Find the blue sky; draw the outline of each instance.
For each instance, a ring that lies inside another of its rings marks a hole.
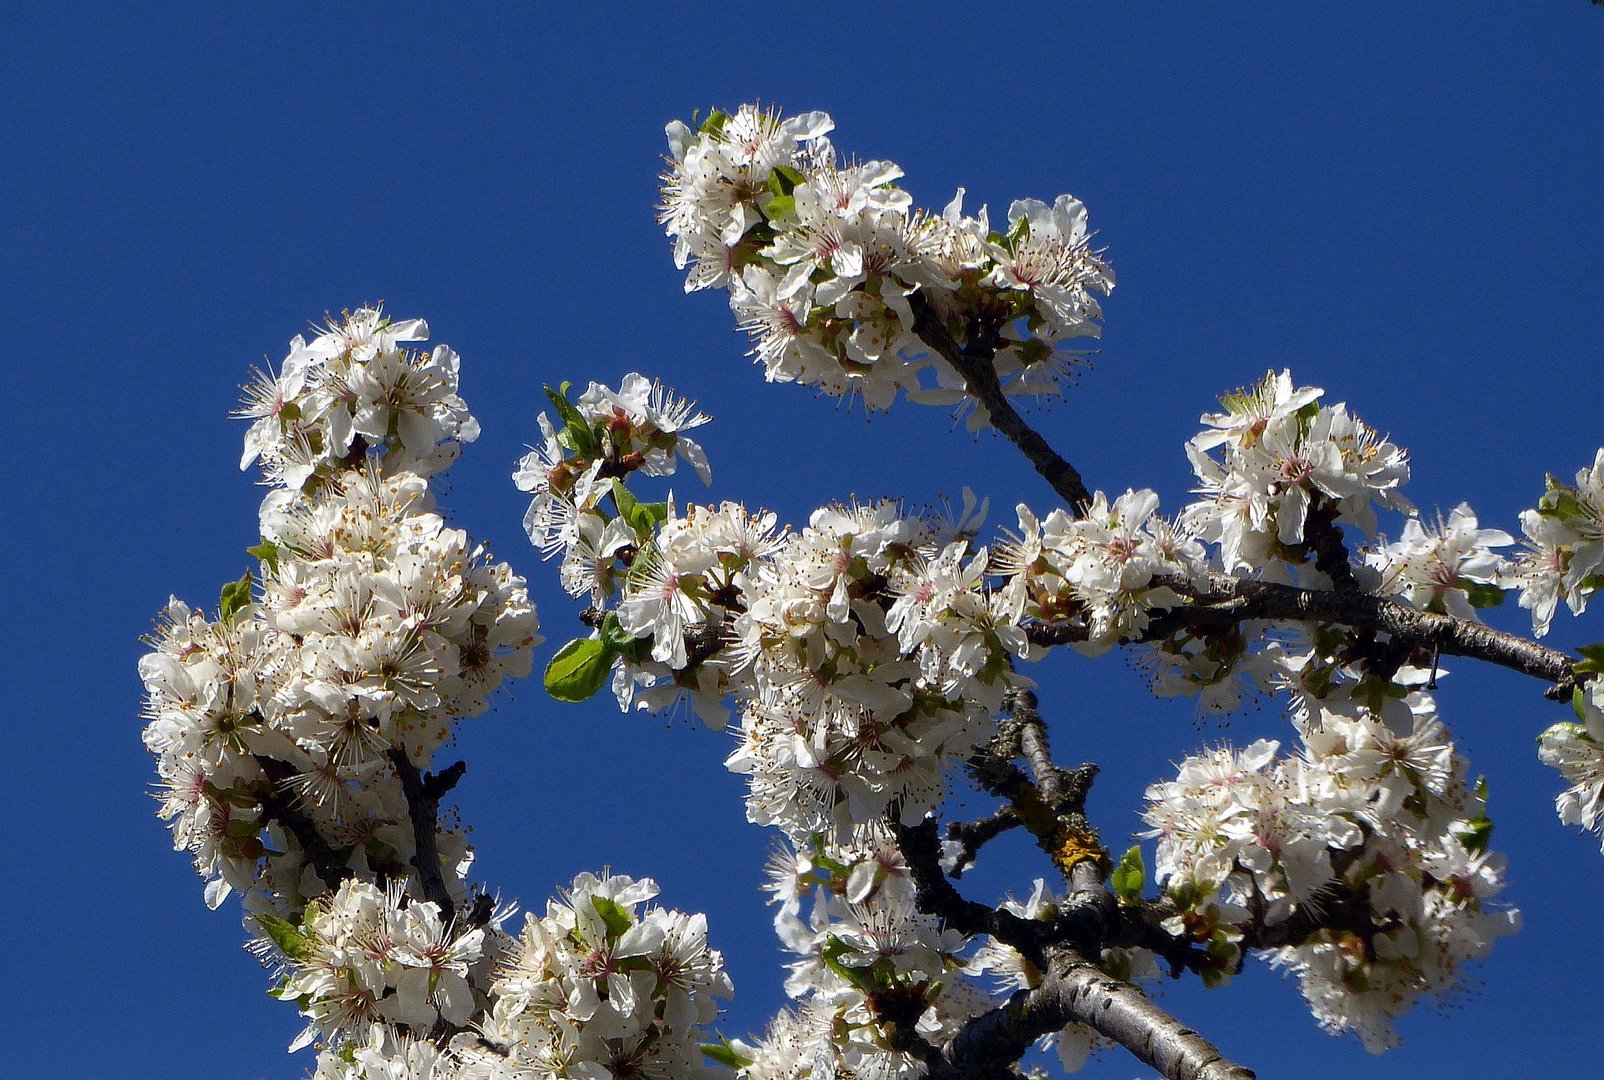
[[[282,1052],[300,1025],[241,947],[237,907],[211,913],[144,796],[152,768],[139,742],[138,640],[170,593],[205,606],[245,567],[260,492],[236,469],[243,426],[226,417],[248,372],[323,313],[382,299],[397,317],[420,315],[463,356],[463,392],[485,431],[450,474],[446,510],[531,578],[552,648],[579,631],[575,610],[524,540],[510,470],[534,432],[542,382],[656,374],[712,412],[713,496],[773,507],[785,521],[852,493],[924,501],[972,485],[1006,526],[1018,500],[1046,510],[1051,495],[1004,443],[958,431],[941,411],[906,406],[867,421],[793,387],[767,387],[748,363],[721,295],[684,295],[652,213],[664,122],[699,108],[761,100],[833,113],[841,150],[900,163],[917,202],[940,207],[960,184],[999,215],[1014,197],[1080,196],[1119,274],[1098,362],[1071,397],[1033,419],[1096,487],[1153,486],[1175,509],[1190,478],[1181,448],[1215,395],[1285,366],[1413,451],[1412,498],[1428,511],[1470,500],[1486,525],[1512,529],[1550,471],[1568,477],[1602,444],[1604,11],[1567,0],[1547,5],[1212,7],[1017,3],[988,18],[974,5],[572,6],[435,13],[257,5],[235,16],[206,5],[36,6],[7,15],[2,175],[9,429],[0,472],[15,504],[4,539],[7,774],[0,795],[8,842],[0,911],[10,1003],[0,1014],[9,1070],[22,1077],[298,1078],[310,1064]],[[707,912],[738,987],[725,1030],[754,1031],[782,1001],[774,942],[756,885],[770,837],[741,821],[740,780],[721,769],[729,738],[674,722],[551,703],[530,682],[462,729],[462,816],[474,825],[481,877],[534,909],[577,872],[602,866],[659,879],[666,903]],[[1532,737],[1563,714],[1515,676],[1458,667],[1439,696],[1444,717],[1492,788],[1492,812],[1527,928],[1473,973],[1469,991],[1403,1021],[1404,1047],[1380,1059],[1316,1031],[1293,985],[1260,970],[1223,993],[1168,985],[1163,1001],[1263,1077],[1494,1076],[1533,1065],[1585,1076],[1604,1050],[1596,1008],[1604,866],[1597,844],[1553,819],[1554,776],[1535,762]],[[1091,810],[1112,843],[1134,830],[1141,789],[1203,741],[1287,736],[1276,706],[1202,725],[1185,703],[1153,703],[1127,663],[1058,656],[1036,671],[1061,758],[1104,765]],[[1023,892],[1046,868],[1004,844],[976,887]],[[1555,623],[1560,646],[1604,638],[1595,621]],[[1141,1070],[1110,1052],[1082,1075],[1127,1080]]]

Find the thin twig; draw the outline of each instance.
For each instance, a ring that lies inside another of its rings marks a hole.
[[[283,825],[292,834],[318,876],[332,892],[351,874],[348,864],[349,850],[337,850],[326,839],[311,818],[304,814],[287,791],[287,784],[297,773],[293,766],[275,758],[259,754],[253,757],[269,782],[267,791],[262,798],[263,813],[266,817]]]
[[[950,364],[963,379],[969,392],[987,412],[993,426],[1021,450],[1040,474],[1078,515],[1091,503],[1091,495],[1077,470],[1048,444],[1045,439],[1024,421],[1003,392],[993,364],[994,347],[977,343],[961,349],[923,292],[917,292],[908,297],[915,315],[913,331],[921,340]]]

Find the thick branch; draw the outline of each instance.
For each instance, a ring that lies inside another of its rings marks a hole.
[[[392,747],[385,752],[395,769],[408,804],[415,849],[411,863],[418,875],[424,898],[438,905],[443,922],[449,924],[455,914],[455,904],[442,876],[436,838],[439,801],[460,779],[467,767],[460,760],[438,774],[422,774],[402,749]]]
[[[1019,448],[1049,485],[1078,513],[1091,504],[1091,496],[1077,470],[1051,447],[1042,436],[1024,422],[1002,390],[992,360],[995,349],[988,346],[959,347],[924,294],[917,292],[908,298],[915,314],[914,333],[953,367],[964,380],[967,390],[989,414],[992,425]]]
[[[1119,1044],[1170,1080],[1253,1080],[1255,1073],[1226,1059],[1215,1046],[1146,998],[1137,988],[1107,975],[1071,948],[1059,946],[1050,950],[1047,975],[1037,988],[1017,993],[1007,1004],[968,1023],[953,1041],[945,1056],[953,1070],[948,1076],[985,1075],[986,1062],[1017,1059],[1038,1037],[1057,1031],[1070,1021],[1084,1023]]]
[[[1155,581],[1197,601],[1194,605],[1173,609],[1156,617],[1140,640],[1159,640],[1183,628],[1216,629],[1252,620],[1335,623],[1358,629],[1384,632],[1411,645],[1488,662],[1567,688],[1574,682],[1573,658],[1564,652],[1477,622],[1418,610],[1395,600],[1366,593],[1304,589],[1284,584],[1209,574],[1201,583],[1178,578]],[[1085,641],[1085,629],[1075,624],[1039,624],[1026,630],[1033,643],[1047,645]]]

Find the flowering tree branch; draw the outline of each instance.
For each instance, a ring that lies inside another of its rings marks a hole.
[[[1604,645],[1569,654],[1483,625],[1475,614],[1515,590],[1541,638],[1560,604],[1579,614],[1604,581],[1604,454],[1521,516],[1522,550],[1463,504],[1431,524],[1412,511],[1407,452],[1284,371],[1224,397],[1186,446],[1199,496],[1167,519],[1153,490],[1095,491],[1012,407],[1015,396],[1057,394],[1115,281],[1077,199],[1017,200],[997,226],[955,198],[938,214],[914,209],[891,162],[841,162],[822,112],[788,118],[747,107],[670,129],[661,213],[689,289],[724,287],[766,376],[885,409],[900,399],[970,409],[1014,443],[1066,504],[1042,515],[1020,504],[1016,526],[986,545],[968,492],[962,516],[912,512],[898,500],[823,506],[793,528],[744,505],[651,501],[638,485],[687,465],[711,483],[695,405],[645,377],[547,389],[555,413],[513,479],[532,496],[524,526],[584,610],[585,633],[555,652],[543,680],[554,700],[578,702],[610,688],[623,708],[691,709],[708,727],[739,726],[726,766],[747,778],[746,816],[785,835],[767,873],[793,1001],[761,1038],[696,1045],[730,987],[702,918],[650,906],[654,883],[585,873],[515,936],[487,892],[468,882],[472,851],[438,809],[467,766],[428,771],[436,753],[504,680],[527,673],[538,637],[524,582],[435,512],[431,481],[479,431],[457,391],[456,353],[407,349],[427,328],[365,308],[331,323],[247,389],[245,465],[260,461],[267,483],[254,571],[225,587],[214,618],[173,599],[140,665],[163,816],[205,880],[209,905],[242,892],[278,985],[309,1021],[297,1045],[322,1044],[315,1080],[466,1079],[487,1075],[702,1076],[716,1064],[747,1080],[821,1080],[840,1075],[1005,1079],[1039,1040],[1071,1071],[1109,1040],[1172,1079],[1242,1080],[1253,1075],[1143,996],[1138,981],[1188,973],[1219,987],[1256,951],[1293,974],[1319,1024],[1380,1051],[1395,1042],[1394,1019],[1516,928],[1480,784],[1436,715],[1436,657],[1461,655],[1536,676],[1570,699],[1579,719],[1544,731],[1539,755],[1573,783],[1556,804],[1564,820],[1599,829],[1604,814]],[[1138,843],[1115,864],[1084,810],[1098,766],[1059,767],[1022,665],[1065,643],[1088,655],[1133,645],[1156,690],[1230,710],[1245,692],[1286,694],[1291,733],[1193,753],[1144,793],[1152,872]],[[953,884],[985,843],[1014,826],[1027,829],[1059,874],[988,906]],[[1005,804],[984,819],[937,826],[952,774],[961,768]],[[1397,541],[1380,533],[1380,511],[1405,517]]]

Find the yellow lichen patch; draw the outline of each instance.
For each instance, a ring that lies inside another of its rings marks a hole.
[[[1089,829],[1066,827],[1059,831],[1056,845],[1051,854],[1054,864],[1067,879],[1074,866],[1083,861],[1090,860],[1096,861],[1102,869],[1106,869],[1109,863],[1108,853],[1101,845],[1095,832]]]

